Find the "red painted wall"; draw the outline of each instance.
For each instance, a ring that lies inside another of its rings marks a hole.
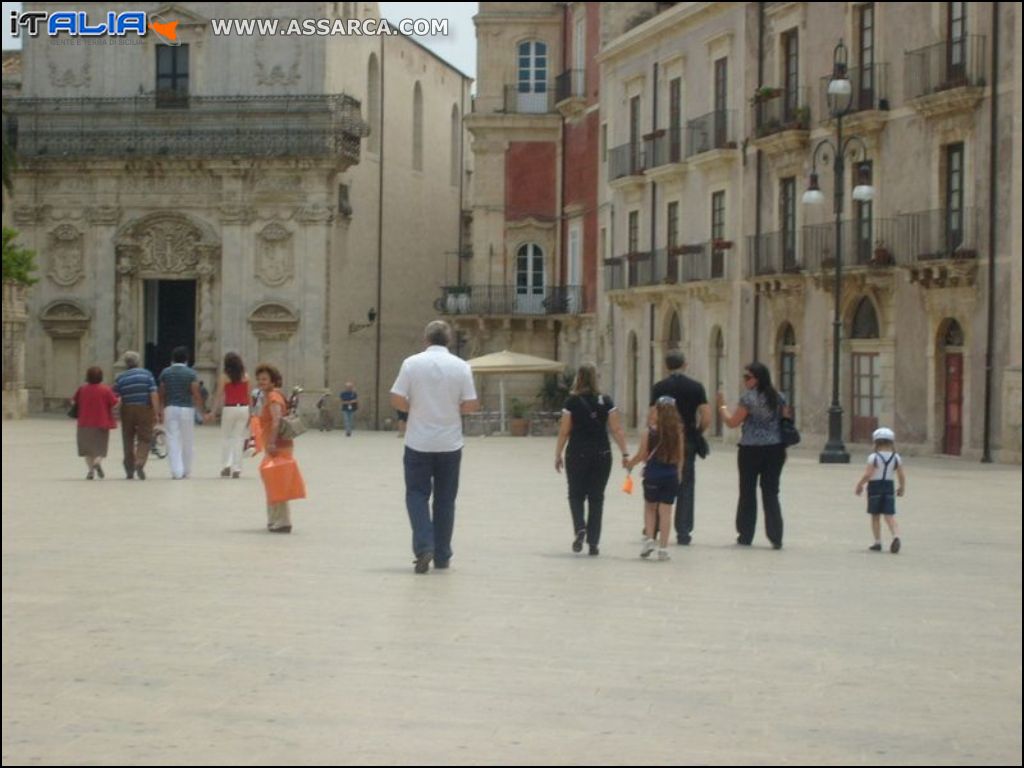
[[[506,217],[506,221],[513,221],[532,216],[540,219],[551,220],[557,216],[556,183],[556,145],[551,142],[511,142],[506,154]]]

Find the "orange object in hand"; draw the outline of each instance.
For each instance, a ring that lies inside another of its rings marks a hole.
[[[632,494],[633,490],[633,480],[631,474],[627,474],[622,486],[622,491],[628,494]]]

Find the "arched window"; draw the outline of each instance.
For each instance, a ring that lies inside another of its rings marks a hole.
[[[516,311],[520,314],[543,314],[545,310],[544,302],[545,284],[545,274],[544,253],[541,247],[534,243],[528,243],[523,245],[518,249],[516,263]]]
[[[548,111],[548,53],[546,43],[539,41],[524,41],[518,45],[517,68],[517,112],[534,113],[543,113]]]
[[[876,339],[880,337],[878,317],[872,302],[866,297],[861,299],[854,313],[851,325],[850,339]]]
[[[418,80],[414,86],[413,105],[413,126],[412,165],[414,170],[423,170],[423,97],[421,84]]]
[[[379,65],[376,54],[372,53],[369,58],[368,69],[367,102],[367,113],[370,130],[367,147],[369,152],[380,153],[381,119],[380,100],[380,74]]]
[[[450,157],[450,184],[453,186],[458,186],[461,172],[461,123],[458,105],[453,104],[451,112]]]
[[[779,337],[779,390],[785,397],[790,406],[796,406],[796,340],[795,333],[791,324],[785,323],[780,330]]]

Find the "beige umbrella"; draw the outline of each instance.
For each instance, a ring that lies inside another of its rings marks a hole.
[[[561,362],[524,354],[504,350],[468,360],[469,365],[474,373],[482,375],[502,375],[499,380],[500,402],[500,416],[501,428],[503,432],[507,430],[506,416],[504,374],[559,373],[565,369],[565,364]]]

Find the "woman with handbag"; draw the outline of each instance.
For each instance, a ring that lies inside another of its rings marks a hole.
[[[73,396],[69,415],[77,419],[77,442],[79,455],[85,459],[88,469],[86,480],[105,477],[101,462],[107,453],[110,431],[117,427],[113,412],[114,407],[118,401],[117,396],[109,386],[103,384],[103,370],[97,366],[92,366],[86,372],[86,383],[79,387]]]
[[[262,364],[255,369],[256,382],[263,395],[263,405],[258,416],[267,457],[261,468],[261,474],[267,494],[268,530],[273,533],[290,533],[292,529],[288,499],[305,497],[305,491],[301,476],[292,455],[293,439],[281,435],[282,425],[288,414],[288,403],[281,391],[283,380],[279,371],[274,365]]]
[[[735,410],[730,412],[720,391],[717,395],[717,404],[724,423],[731,428],[742,427],[738,456],[739,480],[739,499],[736,516],[737,544],[750,546],[756,530],[757,512],[757,485],[760,480],[766,534],[774,549],[781,549],[783,540],[783,521],[781,507],[778,499],[781,473],[786,459],[786,447],[782,432],[782,420],[791,416],[783,396],[773,387],[769,370],[763,364],[755,362],[746,367],[743,376],[745,389]]]

